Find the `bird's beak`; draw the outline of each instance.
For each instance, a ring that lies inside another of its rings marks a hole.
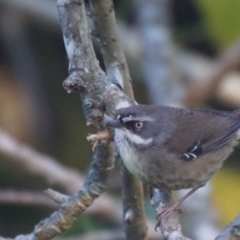
[[[105,114],[104,115],[104,122],[107,127],[120,128],[122,125],[120,121],[116,119],[114,119],[110,117]]]

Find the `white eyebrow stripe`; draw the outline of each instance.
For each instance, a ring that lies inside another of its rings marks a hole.
[[[128,115],[130,116],[124,117],[122,119],[123,122],[134,121],[154,121],[154,119],[150,117],[134,117],[136,116]],[[120,119],[119,114],[118,116],[119,118],[117,119]]]
[[[131,115],[130,115],[126,117],[123,117],[122,120],[124,122],[132,121],[136,119]]]

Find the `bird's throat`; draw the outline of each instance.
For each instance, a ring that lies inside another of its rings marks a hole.
[[[120,129],[115,129],[115,142],[118,148],[119,152],[119,153],[124,164],[129,171],[130,172],[138,178],[142,179],[142,167],[140,162],[139,161],[138,151],[135,144],[142,144],[146,142],[145,140],[140,137],[136,135],[130,134],[127,133],[127,131]],[[148,143],[149,145],[149,141],[147,141]]]

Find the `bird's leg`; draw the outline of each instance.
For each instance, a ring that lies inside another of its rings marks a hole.
[[[178,206],[179,208],[179,205],[191,195],[195,192],[201,187],[202,187],[202,186],[203,185],[196,187],[190,190],[189,192],[176,202],[174,203],[163,211],[157,216],[158,221],[155,227],[155,231],[157,227],[159,227],[163,219],[167,218],[175,211],[179,211]]]

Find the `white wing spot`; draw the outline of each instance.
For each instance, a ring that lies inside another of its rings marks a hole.
[[[192,152],[196,150],[200,144],[200,140],[199,140],[196,145],[195,145],[191,151]]]
[[[193,159],[196,159],[197,157],[198,156],[192,153],[187,153],[193,157]]]
[[[190,151],[195,151],[197,149],[198,145],[195,145],[193,149]]]
[[[188,160],[193,160],[197,158],[197,155],[194,154],[189,152],[190,153],[184,153],[184,155],[187,159]]]

